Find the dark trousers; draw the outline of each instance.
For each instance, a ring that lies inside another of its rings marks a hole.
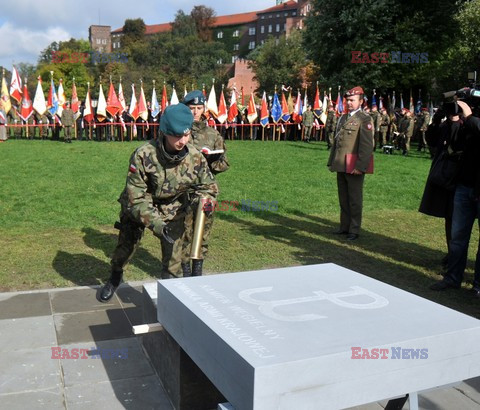
[[[475,197],[473,193],[474,189],[463,185],[458,185],[455,192],[452,225],[452,237],[449,244],[448,265],[448,270],[444,279],[455,286],[460,286],[463,280],[463,276],[467,261],[469,243],[474,222],[480,218],[480,203]],[[477,251],[475,266],[475,273],[474,286],[480,287],[480,247]]]
[[[337,172],[337,184],[339,201],[341,213],[340,216],[340,229],[343,231],[355,234],[359,234],[362,219],[363,197],[363,192],[364,174],[360,175],[354,175],[343,172]]]

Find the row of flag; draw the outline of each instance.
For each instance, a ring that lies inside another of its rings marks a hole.
[[[208,98],[206,98],[206,112],[215,118],[221,124],[234,121],[240,111],[247,107],[247,118],[250,123],[255,122],[259,116],[260,125],[267,126],[270,116],[274,123],[287,122],[291,119],[295,123],[301,123],[303,114],[309,105],[306,88],[303,99],[299,89],[295,102],[292,96],[291,88],[282,87],[280,97],[276,89],[272,101],[268,104],[266,92],[264,90],[258,113],[253,93],[250,94],[249,102],[246,106],[242,87],[240,96],[234,86],[231,94],[228,108],[222,88],[218,104],[213,83]],[[13,66],[10,90],[8,90],[4,74],[2,76],[2,81],[0,97],[0,105],[7,114],[12,108],[10,97],[20,104],[21,108],[18,114],[26,122],[35,110],[41,116],[48,110],[52,116],[56,114],[60,117],[67,101],[62,79],[59,80],[58,91],[55,87],[52,71],[48,96],[45,100],[41,79],[39,76],[33,103],[30,99],[26,83],[22,86],[22,81],[15,67]],[[107,118],[107,113],[113,117],[126,112],[135,120],[139,117],[147,121],[149,108],[154,118],[169,105],[179,104],[179,99],[174,87],[169,101],[166,86],[164,82],[160,103],[158,100],[154,83],[150,104],[148,108],[142,82],[140,84],[140,89],[137,100],[134,83],[132,87],[131,100],[127,108],[121,81],[118,85],[118,95],[111,80],[108,97],[104,94],[102,84],[99,85],[98,98],[96,108],[97,120],[102,121]],[[341,94],[339,86],[336,101],[332,100],[330,87],[328,95],[324,90],[323,103],[320,98],[320,91],[317,83],[312,109],[316,121],[326,122],[327,114],[327,107],[333,106],[337,117],[345,113],[345,99]],[[83,115],[84,120],[92,123],[95,114],[90,93],[90,85],[88,82]],[[73,81],[71,95],[71,109],[79,116],[80,106],[75,81]],[[421,96],[414,106],[412,93],[410,93],[410,111],[418,113],[422,106]],[[391,99],[388,95],[388,104],[386,108],[393,111],[396,106],[395,91]],[[371,105],[377,105],[377,91],[373,90]],[[380,95],[378,106],[379,110],[384,107],[384,99]],[[402,94],[400,94],[400,109],[405,108]],[[429,111],[433,111],[433,105],[429,100]],[[368,107],[368,98],[365,97],[364,105]],[[206,92],[204,87],[203,92],[206,97]],[[284,95],[288,92],[288,98]]]

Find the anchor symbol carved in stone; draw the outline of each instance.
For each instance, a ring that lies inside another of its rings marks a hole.
[[[283,321],[293,322],[317,320],[326,318],[328,317],[312,313],[299,315],[283,315],[275,312],[276,307],[281,306],[318,301],[327,300],[341,307],[352,309],[377,309],[387,306],[389,302],[386,298],[368,290],[358,286],[351,286],[349,291],[334,293],[329,294],[323,291],[313,291],[314,296],[308,296],[296,298],[279,300],[272,300],[268,301],[255,299],[251,296],[258,293],[272,292],[273,287],[266,287],[247,289],[239,292],[239,298],[245,302],[256,305],[261,313],[270,318]],[[354,296],[367,296],[373,300],[368,303],[349,303],[343,299]]]

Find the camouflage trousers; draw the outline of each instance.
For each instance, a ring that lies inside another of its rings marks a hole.
[[[118,285],[123,275],[123,270],[134,254],[139,245],[144,234],[145,227],[134,221],[127,215],[121,213],[120,220],[120,231],[118,237],[118,242],[113,254],[111,261],[112,274],[111,278],[113,285]],[[162,237],[160,238],[162,255],[162,269],[160,273],[162,279],[167,279],[173,277],[183,277],[181,266],[182,258],[182,246],[184,234],[184,216],[168,223],[170,230],[169,235],[175,241],[172,245]]]
[[[182,263],[190,263],[191,244],[192,245],[195,224],[196,214],[196,209],[190,207],[187,212],[185,219],[185,232],[184,239],[182,247]],[[203,235],[202,242],[202,259],[206,259],[205,258],[208,252],[208,242],[210,234],[213,224],[214,216],[213,212],[208,216],[206,218]]]

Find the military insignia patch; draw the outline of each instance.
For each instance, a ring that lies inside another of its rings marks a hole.
[[[137,169],[133,164],[130,164],[129,169],[130,172],[132,173],[136,173]]]
[[[367,129],[370,130],[372,129],[372,124],[370,123],[367,124]]]

